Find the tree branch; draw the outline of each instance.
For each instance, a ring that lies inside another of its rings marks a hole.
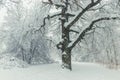
[[[109,20],[116,20],[116,19],[120,20],[120,18],[118,17],[110,17],[112,18],[108,17],[103,17],[105,18],[100,18],[93,21],[91,23],[89,26],[90,27],[88,27],[81,32],[83,33],[80,33],[78,37],[72,44],[72,45],[69,46],[70,49],[74,48],[78,42],[82,40],[88,31],[92,30],[92,28],[93,28],[95,23],[102,21]]]
[[[63,6],[65,5],[53,3],[53,1],[52,0],[48,0],[48,2],[41,2],[45,4],[53,5],[59,8],[61,7],[61,8],[66,6]]]
[[[70,29],[70,32],[74,32],[78,34],[79,34],[79,32],[74,30]]]
[[[44,27],[46,24],[46,20],[48,20],[57,16],[60,16],[62,14],[60,13],[56,14],[51,16],[49,15],[43,19],[43,23],[39,29],[34,32],[39,31],[40,31],[42,27]]]
[[[75,24],[80,18],[84,13],[94,6],[95,6],[103,0],[98,0],[92,3],[88,4],[88,6],[81,11],[75,18],[75,19],[71,21],[72,22],[65,27],[68,28],[69,28]]]

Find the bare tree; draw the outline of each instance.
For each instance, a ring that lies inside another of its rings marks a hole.
[[[72,7],[70,2],[73,0],[69,1],[70,0],[62,0],[61,3],[63,4],[56,3],[55,4],[53,0],[48,0],[48,2],[44,2],[42,3],[51,5],[56,6],[56,7],[61,9],[61,12],[57,14],[50,16],[52,15],[48,15],[48,16],[44,18],[43,23],[44,24],[40,27],[44,27],[46,24],[46,20],[50,20],[52,18],[60,16],[58,17],[60,17],[59,20],[61,21],[62,33],[62,41],[57,44],[57,48],[61,50],[63,54],[62,53],[62,58],[63,66],[71,70],[72,70],[71,61],[71,52],[76,45],[84,39],[84,38],[88,33],[88,32],[92,31],[99,26],[94,26],[98,23],[103,21],[116,20],[118,19],[119,21],[120,18],[116,16],[109,17],[107,16],[97,18],[92,21],[91,22],[89,25],[80,32],[77,31],[72,29],[72,28],[79,20],[80,19],[86,19],[82,17],[88,12],[91,11],[95,11],[100,9],[105,6],[102,5],[101,4],[102,0],[90,0],[86,7],[84,8],[80,5],[78,4],[77,0],[75,0],[75,2],[73,1],[76,5],[82,9],[83,10],[80,10],[78,14],[73,14],[70,12],[69,11],[69,6],[71,10]],[[70,33],[72,32],[73,33],[77,33],[78,35],[78,37],[76,39],[72,40],[71,41],[71,37]],[[96,6],[100,5],[101,5],[101,6],[96,9],[95,8]]]

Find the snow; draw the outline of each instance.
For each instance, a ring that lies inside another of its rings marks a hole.
[[[61,69],[61,67],[59,63],[49,64],[40,65],[28,67],[29,68],[20,68],[4,69],[0,69],[0,80],[120,80],[120,75],[119,77],[120,71],[115,70],[111,70],[106,68],[105,67],[98,64],[90,63],[80,63],[74,62],[73,65],[73,71],[70,71],[65,69]]]
[[[11,69],[17,67],[21,68],[28,67],[28,64],[24,62],[21,60],[20,60],[17,58],[9,54],[2,54],[4,55],[0,55],[0,69]],[[1,79],[0,78],[0,80],[1,80]]]

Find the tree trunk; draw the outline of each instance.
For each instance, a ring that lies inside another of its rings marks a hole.
[[[62,63],[63,69],[64,67],[71,70],[72,70],[71,63],[71,49],[68,48],[68,46],[70,42],[70,36],[69,35],[70,29],[65,27],[64,25],[68,20],[68,16],[66,12],[67,12],[68,4],[68,0],[66,0],[65,6],[62,8],[61,15],[62,13],[60,20],[61,20],[62,34],[62,40],[63,38],[62,44],[62,48],[61,49],[63,54],[62,55]]]
[[[70,49],[66,49],[65,53],[63,54],[62,55],[62,67],[65,68],[72,70],[71,61],[71,50]]]

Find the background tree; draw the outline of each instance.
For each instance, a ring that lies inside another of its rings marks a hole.
[[[42,3],[36,0],[35,3],[33,0],[31,4],[25,5],[23,4],[27,4],[24,1],[20,0],[20,1],[16,3],[17,2],[12,1],[7,4],[12,5],[7,7],[7,11],[8,13],[6,17],[5,16],[6,22],[4,24],[5,28],[6,26],[7,28],[6,32],[7,31],[9,35],[6,35],[6,40],[5,38],[7,48],[6,52],[9,53],[10,53],[20,59],[30,64],[47,63],[51,62],[52,60],[49,54],[49,49],[46,41],[45,35],[38,31],[35,32],[35,30],[39,27],[40,23],[41,20],[44,15],[43,13],[42,15],[42,11],[47,10],[47,8],[42,9],[40,8],[43,8],[42,5],[39,4]],[[25,7],[28,6],[30,7]],[[32,9],[29,9],[30,8]]]

